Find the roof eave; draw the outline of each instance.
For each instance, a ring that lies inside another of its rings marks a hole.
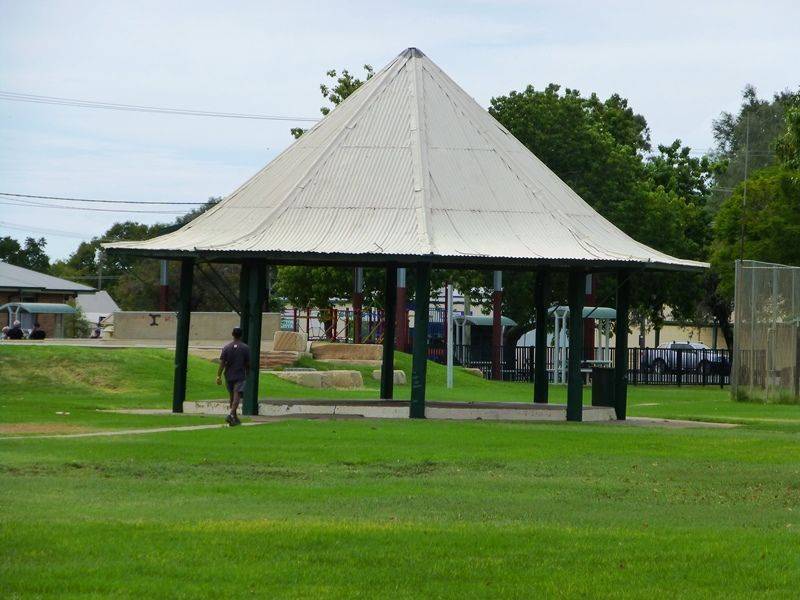
[[[427,263],[444,268],[525,269],[548,268],[554,270],[567,270],[577,268],[595,271],[602,270],[620,270],[703,272],[711,266],[707,263],[673,263],[649,261],[611,260],[596,259],[528,258],[478,256],[448,256],[429,254],[420,255],[402,254],[361,254],[266,251],[261,252],[239,251],[145,249],[107,246],[109,253],[113,254],[170,260],[192,258],[215,262],[237,262],[249,259],[261,259],[277,265],[313,265],[342,266],[365,265],[383,266],[392,264],[407,265]]]

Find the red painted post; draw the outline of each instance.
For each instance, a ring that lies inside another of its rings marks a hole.
[[[592,316],[584,320],[584,334],[583,332],[584,347],[583,354],[584,360],[594,360],[595,356],[595,320]],[[586,291],[585,306],[596,306],[597,274],[588,274],[586,277]]]
[[[408,340],[409,334],[407,304],[406,268],[398,268],[397,286],[396,315],[396,347],[398,351],[408,352]]]
[[[350,331],[349,327],[350,323],[350,309],[345,309],[345,343],[349,342],[349,331]]]
[[[502,271],[494,271],[494,290],[492,294],[493,314],[492,337],[491,360],[492,366],[492,379],[498,380],[502,379],[501,353],[502,347],[502,323],[501,319],[502,313]]]
[[[356,267],[354,270],[354,283],[352,301],[354,316],[354,343],[358,344],[362,342],[362,332],[363,316],[362,312],[363,302],[363,269]]]

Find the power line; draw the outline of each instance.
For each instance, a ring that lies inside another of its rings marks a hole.
[[[43,228],[32,226],[17,224],[4,221],[0,221],[0,227],[28,232],[43,233],[49,235],[65,237],[71,237],[81,239],[85,239],[92,236],[85,234],[81,234],[76,232],[54,229]]]
[[[16,201],[12,199],[0,199],[0,205],[29,207],[57,209],[62,209],[74,211],[108,212],[111,213],[132,213],[155,214],[164,214],[181,215],[186,213],[184,211],[152,210],[122,209],[111,209],[86,207],[66,206],[24,201]]]
[[[23,198],[53,200],[92,203],[129,204],[154,205],[202,205],[206,202],[181,202],[159,201],[127,201],[121,200],[93,199],[69,197],[53,196],[34,195],[4,192],[0,192],[0,196]]]
[[[210,117],[244,119],[282,121],[307,122],[318,122],[320,118],[242,113],[233,113],[213,111],[163,107],[103,102],[70,98],[38,95],[4,91],[0,90],[0,100],[74,107],[134,112]]]

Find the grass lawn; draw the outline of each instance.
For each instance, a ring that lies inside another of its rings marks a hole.
[[[630,389],[631,414],[742,422],[736,429],[663,429],[600,424],[546,424],[414,421],[283,421],[254,427],[69,439],[0,439],[0,597],[373,597],[400,598],[423,597],[797,597],[800,572],[800,407],[731,403],[726,389],[640,387]],[[8,436],[16,428],[114,429],[216,421],[198,417],[113,414],[96,410],[118,407],[168,407],[173,359],[166,351],[0,346],[0,424]],[[443,390],[443,369],[431,364],[430,399],[529,400],[531,385],[490,383],[459,372],[454,391]],[[219,398],[212,362],[190,360],[189,398]],[[268,396],[308,395],[307,390],[269,376],[264,381]],[[368,379],[364,397],[376,397],[377,383]],[[563,398],[563,389],[553,387],[553,401]]]

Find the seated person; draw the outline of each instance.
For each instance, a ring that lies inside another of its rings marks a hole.
[[[21,326],[20,322],[18,320],[13,322],[13,326],[9,329],[7,333],[6,332],[7,339],[15,340],[19,340],[23,339],[24,335]]]
[[[29,339],[34,340],[44,340],[46,336],[45,331],[41,328],[39,323],[35,321],[34,326],[29,335]]]
[[[0,340],[7,339],[7,334],[9,330],[9,326],[5,326],[2,328],[2,332],[0,334]]]

